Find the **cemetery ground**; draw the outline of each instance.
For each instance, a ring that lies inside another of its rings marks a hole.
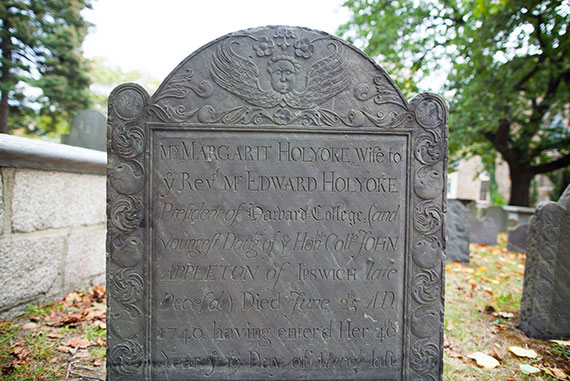
[[[544,341],[527,338],[516,326],[518,318],[524,271],[525,255],[506,251],[505,237],[501,237],[499,245],[471,245],[471,264],[448,262],[446,268],[444,380],[539,380],[570,379],[570,341]],[[13,319],[0,322],[0,379],[5,380],[105,380],[105,292],[103,288],[96,286],[90,289],[71,292],[59,302],[44,306],[29,305],[27,312]]]

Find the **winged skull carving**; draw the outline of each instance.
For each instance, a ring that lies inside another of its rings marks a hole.
[[[256,64],[249,59],[239,55],[231,48],[235,44],[240,45],[236,40],[219,45],[213,59],[213,63],[210,71],[214,80],[218,85],[252,105],[265,108],[270,108],[279,105],[283,107],[287,106],[297,109],[307,109],[316,107],[346,89],[350,83],[350,74],[346,64],[340,56],[341,48],[336,42],[330,42],[331,54],[313,63],[306,73],[304,89],[300,91],[296,89],[296,76],[300,71],[300,64],[293,57],[285,55],[275,56],[269,60],[267,69],[270,75],[271,88],[263,89],[259,82],[259,70]]]

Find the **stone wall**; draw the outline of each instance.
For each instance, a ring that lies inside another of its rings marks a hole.
[[[0,136],[0,317],[7,317],[17,313],[33,302],[45,302],[59,297],[72,289],[105,282],[105,228],[106,210],[105,179],[106,156],[103,152],[4,135]]]

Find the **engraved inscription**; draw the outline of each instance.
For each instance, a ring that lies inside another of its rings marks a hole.
[[[239,139],[231,133],[202,132],[195,135],[161,131],[155,133],[153,152],[153,287],[156,297],[153,303],[154,361],[164,367],[192,369],[203,376],[213,377],[242,369],[262,369],[261,377],[275,377],[294,369],[392,369],[394,376],[403,365],[393,350],[401,347],[404,238],[406,231],[407,162],[405,154],[409,140],[406,136],[348,136],[332,134],[313,142],[310,136],[258,133]],[[376,346],[369,350],[346,348],[364,342],[373,342]],[[276,345],[283,347],[278,352],[268,351]],[[334,284],[334,288],[324,293],[322,288]],[[354,199],[360,193],[367,197]]]

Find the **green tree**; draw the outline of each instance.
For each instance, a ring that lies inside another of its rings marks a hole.
[[[418,89],[411,84],[422,80],[424,84],[437,73],[446,72],[445,92],[450,104],[450,150],[454,156],[482,155],[487,157],[494,152],[500,153],[509,166],[512,184],[509,205],[530,205],[530,183],[535,175],[549,172],[570,165],[570,137],[568,133],[570,94],[570,51],[569,25],[570,4],[567,0],[348,0],[344,4],[353,14],[350,21],[338,29],[340,33],[394,71],[396,80],[407,96]]]
[[[69,115],[75,110],[90,106],[88,67],[80,48],[90,25],[81,15],[81,10],[91,7],[91,0],[1,0],[0,5],[0,48],[1,52],[0,67],[0,133],[7,133],[11,112],[15,117],[30,116],[30,108],[37,111],[40,117],[51,121],[43,126],[48,129],[54,128],[63,114]],[[37,96],[32,93],[42,93]]]

